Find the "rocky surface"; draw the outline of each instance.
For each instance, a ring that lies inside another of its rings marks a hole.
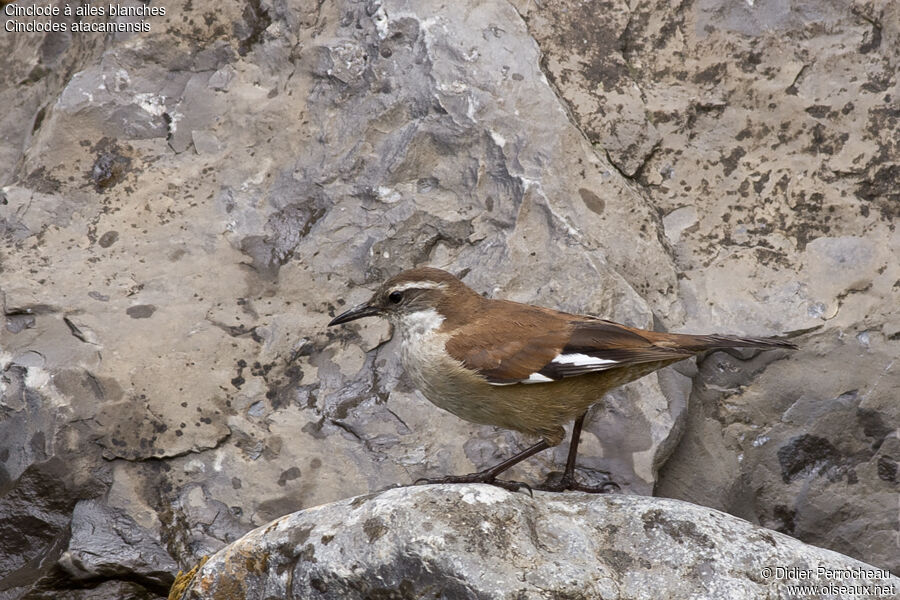
[[[515,3],[542,49],[544,70],[589,139],[644,192],[662,216],[663,229],[679,275],[678,296],[685,310],[684,329],[722,328],[735,330],[754,322],[779,331],[804,330],[802,349],[789,363],[768,364],[773,357],[714,355],[700,365],[700,385],[694,385],[684,441],[662,471],[657,493],[719,508],[809,541],[897,569],[897,508],[900,411],[896,404],[900,347],[900,233],[896,229],[900,184],[900,149],[897,136],[900,9],[893,2],[815,3],[695,3],[673,9],[671,3],[578,2]]]
[[[386,325],[373,321],[331,331],[324,326],[336,312],[365,298],[379,281],[403,268],[426,263],[463,274],[466,283],[487,294],[605,316],[639,326],[755,334],[802,332],[800,353],[724,354],[665,371],[612,394],[586,427],[580,465],[610,471],[626,491],[669,495],[717,508],[884,567],[898,570],[896,493],[900,487],[896,358],[900,347],[897,118],[898,8],[891,2],[726,4],[478,1],[463,8],[431,2],[370,1],[211,3],[172,1],[144,34],[17,34],[0,36],[0,236],[0,297],[6,322],[0,332],[0,538],[0,597],[159,597],[181,569],[281,514],[418,478],[485,468],[529,443],[510,433],[467,424],[431,406],[408,387]],[[513,476],[539,482],[564,461],[565,445],[525,463]]]
[[[792,585],[845,586],[828,597],[853,599],[867,594],[888,598],[900,592],[900,578],[835,552],[814,547],[715,510],[673,500],[640,497],[537,493],[534,498],[485,485],[407,487],[347,500],[288,515],[255,530],[215,554],[193,576],[176,600],[230,598],[362,599],[369,598],[632,598],[789,598]]]

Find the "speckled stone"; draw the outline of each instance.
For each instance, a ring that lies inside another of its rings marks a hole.
[[[859,598],[850,586],[864,586],[884,598],[900,593],[900,578],[835,552],[817,548],[718,511],[674,500],[643,497],[536,493],[534,497],[482,485],[405,487],[290,514],[255,530],[211,557],[196,573],[177,600],[293,598],[300,599],[433,598],[488,599],[561,597],[570,598],[638,599],[670,598],[723,599],[790,598],[789,585],[844,585],[848,590],[829,597]],[[826,571],[847,573],[840,578]]]

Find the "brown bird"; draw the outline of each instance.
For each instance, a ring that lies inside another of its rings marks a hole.
[[[336,325],[367,316],[386,317],[401,335],[401,362],[414,383],[432,403],[468,421],[510,429],[541,438],[538,443],[501,463],[478,473],[419,481],[430,483],[484,482],[515,490],[525,484],[497,480],[498,475],[515,464],[563,441],[565,424],[575,419],[565,472],[558,482],[537,487],[556,491],[571,489],[594,492],[609,490],[609,486],[585,487],[575,479],[575,458],[586,411],[610,390],[671,364],[710,349],[747,347],[795,349],[795,344],[780,339],[708,335],[684,335],[641,330],[591,316],[582,316],[509,301],[484,298],[451,274],[435,268],[418,268],[401,272],[381,285],[368,302],[336,316],[328,325]]]

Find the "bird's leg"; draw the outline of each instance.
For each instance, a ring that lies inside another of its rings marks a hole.
[[[573,426],[573,430],[567,458],[565,470],[561,478],[557,481],[553,483],[547,483],[535,489],[558,492],[569,490],[573,490],[591,493],[604,493],[612,491],[619,488],[618,484],[610,480],[599,486],[589,486],[579,483],[575,476],[575,467],[578,447],[583,426],[587,413],[587,411],[577,418]]]
[[[565,469],[562,480],[565,483],[570,484],[575,482],[575,466],[578,448],[585,418],[588,412],[584,412],[581,416],[577,418],[573,425],[573,429]]]
[[[486,483],[514,491],[524,488],[531,489],[528,485],[520,482],[497,480],[496,476],[518,463],[550,447],[544,439],[521,452],[490,468],[479,472],[460,476],[448,476],[433,479],[421,478],[415,481],[413,485],[428,484],[467,483]]]

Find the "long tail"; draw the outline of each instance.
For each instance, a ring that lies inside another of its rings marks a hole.
[[[784,339],[776,338],[768,338],[746,337],[723,335],[683,335],[683,348],[698,352],[709,349],[724,348],[739,348],[743,347],[754,348],[773,348],[798,349],[798,345]]]

